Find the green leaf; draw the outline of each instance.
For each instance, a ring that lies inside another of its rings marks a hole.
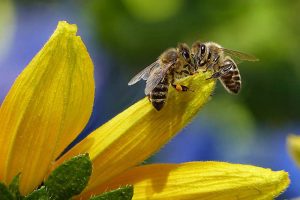
[[[129,185],[118,189],[107,192],[100,195],[99,196],[91,197],[90,200],[131,200],[133,196],[133,186]]]
[[[71,198],[72,196],[80,194],[82,190],[86,187],[92,172],[92,163],[90,159],[88,154],[84,154],[74,157],[68,161],[65,162],[54,170],[49,176],[45,182],[45,186],[49,196],[55,200],[65,200]]]
[[[11,194],[9,190],[5,184],[0,182],[0,200],[14,200],[14,198],[12,194]]]
[[[21,194],[19,190],[19,183],[20,177],[20,173],[16,175],[11,182],[8,187],[9,190],[13,196],[15,200],[22,200],[24,198]]]
[[[26,196],[24,200],[48,200],[50,199],[47,192],[45,187],[44,186],[39,189],[34,191],[30,194],[27,196]]]

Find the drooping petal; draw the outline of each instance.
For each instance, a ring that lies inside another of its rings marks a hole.
[[[287,139],[287,143],[289,151],[291,155],[295,161],[298,165],[299,167],[300,165],[300,136],[296,135],[289,135]]]
[[[178,92],[174,89],[170,88],[167,102],[164,108],[159,111],[155,110],[146,97],[124,111],[96,130],[62,157],[56,164],[55,167],[64,160],[68,159],[74,155],[85,152],[88,152],[93,162],[93,173],[88,187],[91,188],[110,179],[128,168],[136,165],[143,161],[157,151],[182,129],[186,126],[208,100],[215,86],[215,80],[205,80],[211,75],[200,73],[184,81],[182,84],[189,86],[195,92]]]
[[[134,200],[155,199],[165,200],[172,199],[176,199],[193,200],[197,199],[206,200],[230,200],[234,199],[253,200],[268,200],[276,197],[288,187],[290,181],[287,173],[283,171],[279,171],[275,172],[268,169],[247,165],[225,163],[221,162],[190,162],[192,163],[174,164],[160,164],[146,165],[130,169],[121,175],[115,178],[108,183],[95,187],[93,193],[100,193],[104,191],[108,191],[114,188],[117,188],[122,185],[134,184]],[[84,199],[88,199],[87,193],[86,196],[79,196]]]
[[[81,131],[86,124],[91,114],[94,96],[94,88],[93,65],[88,53],[80,37],[76,35],[77,28],[76,25],[70,25],[65,22],[60,22],[55,32],[44,46],[23,71],[16,80],[4,101],[0,109],[0,180],[8,183],[16,175],[21,171],[21,192],[25,194],[31,191],[41,183],[51,164],[55,159],[63,150]]]

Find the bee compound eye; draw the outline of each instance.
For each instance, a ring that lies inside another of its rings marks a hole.
[[[186,60],[187,59],[190,57],[189,52],[185,51],[183,51],[183,56]]]
[[[201,44],[200,47],[200,52],[202,56],[205,52],[205,48],[206,49],[205,45]]]

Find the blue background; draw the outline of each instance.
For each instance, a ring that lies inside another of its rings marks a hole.
[[[55,1],[3,0],[0,4],[0,99],[1,103],[17,75],[22,71],[51,35],[59,20],[65,20],[78,25],[79,33],[86,44],[95,65],[96,93],[94,111],[86,128],[77,140],[81,139],[102,124],[144,96],[143,92],[144,82],[131,87],[126,86],[129,79],[139,71],[154,61],[159,54],[169,47],[176,46],[179,41],[190,44],[196,40],[217,42],[228,48],[255,54],[261,61],[256,63],[241,63],[239,68],[243,78],[243,87],[240,95],[236,96],[228,95],[219,83],[212,99],[192,122],[155,155],[145,162],[179,162],[214,160],[255,165],[276,170],[284,170],[290,173],[291,185],[279,199],[300,197],[300,171],[287,152],[286,138],[289,133],[300,133],[299,119],[300,115],[300,68],[299,64],[300,42],[300,20],[299,15],[300,1],[258,0],[248,1],[229,0],[225,2],[220,0],[206,1],[160,0],[124,0],[120,1],[102,0],[81,1],[77,0]]]

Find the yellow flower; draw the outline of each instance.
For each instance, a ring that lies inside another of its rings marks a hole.
[[[291,155],[299,167],[300,165],[300,136],[294,135],[289,135],[287,139],[288,148]]]
[[[161,164],[137,166],[144,160],[160,149],[165,144],[189,122],[209,99],[215,85],[215,80],[205,80],[211,75],[201,73],[183,81],[184,84],[192,88],[195,92],[179,93],[171,88],[167,104],[161,111],[157,112],[145,98],[133,105],[93,132],[82,141],[60,158],[56,160],[59,155],[78,135],[86,124],[91,114],[94,96],[93,64],[83,43],[76,33],[77,29],[75,25],[70,25],[65,22],[60,22],[57,29],[43,48],[34,58],[16,80],[0,108],[0,180],[8,184],[15,175],[21,172],[20,189],[22,194],[28,194],[38,187],[52,170],[66,160],[80,153],[88,152],[93,163],[93,172],[88,187],[77,199],[88,199],[90,195],[110,190],[125,184],[133,184],[135,190],[133,199],[268,199],[278,196],[289,184],[288,173],[281,171],[276,172],[266,169],[252,166],[217,162],[197,162],[178,164]]]

